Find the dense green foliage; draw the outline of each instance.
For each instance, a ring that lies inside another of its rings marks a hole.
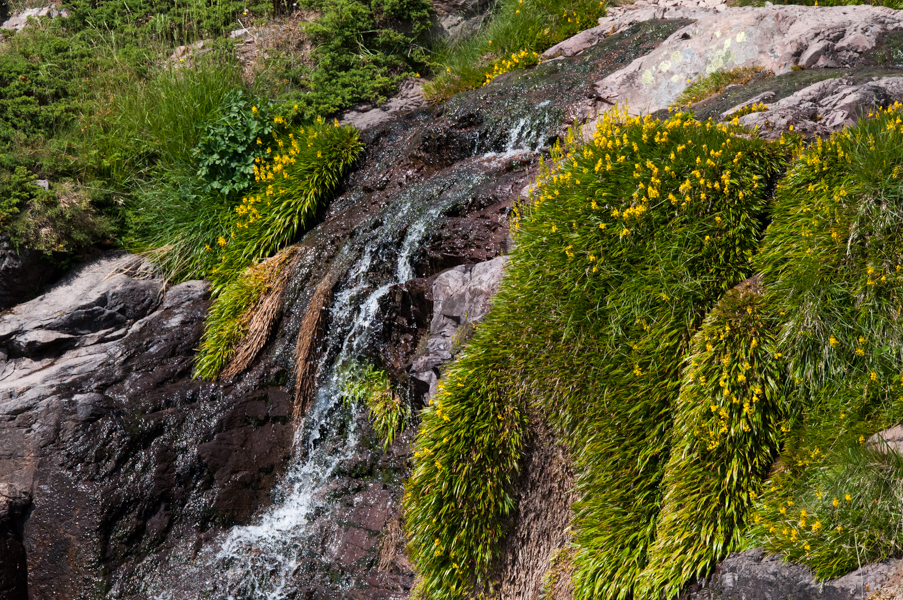
[[[431,25],[432,6],[428,0],[308,0],[303,7],[320,12],[319,18],[304,26],[303,30],[315,47],[311,56],[314,66],[284,65],[284,76],[299,92],[290,92],[287,97],[301,106],[302,113],[308,118],[331,114],[338,110],[361,102],[382,103],[405,77],[418,77],[426,68],[428,31]]]
[[[787,408],[782,386],[783,376],[773,349],[773,321],[766,312],[757,280],[728,291],[711,311],[694,337],[688,353],[689,365],[684,368],[680,392],[675,407],[670,456],[661,485],[663,497],[656,527],[656,539],[649,551],[647,565],[639,579],[640,597],[678,596],[684,583],[707,574],[716,562],[738,547],[757,488],[768,472],[776,455]]]
[[[363,403],[367,407],[370,421],[375,431],[383,440],[385,450],[392,444],[398,432],[403,429],[410,412],[410,406],[394,390],[389,375],[385,370],[377,368],[370,364],[351,364],[342,372],[342,395],[345,403]]]
[[[527,411],[549,420],[569,445],[578,478],[570,566],[575,598],[671,598],[733,550],[752,544],[810,566],[819,578],[834,578],[864,563],[902,555],[900,481],[903,458],[868,437],[903,420],[903,329],[898,322],[903,260],[899,234],[903,212],[903,107],[896,105],[805,149],[782,140],[773,144],[733,136],[730,127],[696,123],[679,114],[662,123],[609,115],[589,143],[572,146],[542,175],[518,225],[516,249],[500,293],[485,324],[444,380],[434,406],[426,411],[405,501],[412,549],[424,598],[457,598],[485,585],[514,506],[513,486],[528,433]],[[798,153],[769,203],[764,182],[775,175],[793,147]]]
[[[481,86],[503,72],[536,64],[539,54],[557,43],[585,29],[596,26],[598,18],[604,16],[606,3],[597,0],[500,0],[495,5],[487,22],[471,35],[453,39],[447,46],[438,48],[431,61],[438,73],[437,77],[424,86],[425,95],[432,101],[442,101],[456,93]]]
[[[750,262],[763,228],[766,182],[779,169],[785,146],[734,136],[728,127],[701,124],[680,113],[663,122],[609,113],[586,146],[573,143],[543,174],[516,231],[517,246],[502,289],[487,320],[461,358],[451,368],[433,408],[426,410],[417,444],[416,465],[405,497],[412,556],[422,577],[421,592],[427,598],[456,598],[485,581],[514,504],[511,494],[526,433],[524,416],[531,405],[541,410],[571,445],[578,475],[579,502],[575,505],[573,579],[576,598],[621,598],[631,596],[653,541],[662,476],[668,457],[672,407],[679,391],[681,359],[688,349],[692,333],[719,297],[750,274]]]
[[[897,105],[827,140],[815,143],[799,158],[777,190],[773,221],[756,263],[765,278],[769,305],[781,324],[775,342],[788,376],[788,397],[793,399],[794,413],[785,427],[787,434],[780,469],[759,506],[760,522],[753,535],[769,549],[810,565],[820,577],[837,576],[856,564],[899,553],[898,506],[888,497],[888,479],[899,466],[887,459],[878,460],[859,447],[871,433],[903,420],[903,332],[899,320],[900,286],[903,282],[903,248],[899,238],[903,200],[900,178],[903,167],[903,122]]]

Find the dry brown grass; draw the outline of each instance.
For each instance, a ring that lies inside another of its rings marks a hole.
[[[264,268],[278,274],[268,289],[248,314],[249,323],[247,333],[238,345],[229,361],[219,377],[225,380],[235,377],[248,367],[265,345],[282,313],[283,297],[288,282],[294,270],[292,267],[298,255],[297,247],[292,247],[267,260]]]
[[[331,275],[327,275],[320,283],[316,289],[303,318],[297,339],[295,355],[296,389],[293,418],[296,424],[301,422],[306,413],[307,408],[316,391],[317,371],[317,366],[319,355],[318,349],[325,333],[326,315],[325,307],[332,297],[333,288],[335,281]]]

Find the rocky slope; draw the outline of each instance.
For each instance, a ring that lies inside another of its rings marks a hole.
[[[775,135],[790,129],[821,136],[903,96],[897,55],[903,17],[886,9],[855,7],[823,9],[801,7],[729,8],[720,3],[665,2],[615,10],[596,27],[550,50],[542,66],[498,77],[492,84],[427,108],[410,85],[390,107],[345,115],[362,128],[367,152],[317,226],[301,239],[273,334],[248,368],[230,380],[209,383],[191,379],[192,361],[209,301],[203,281],[167,286],[150,265],[135,257],[113,253],[82,266],[29,302],[18,304],[31,289],[41,288],[56,275],[7,249],[0,273],[0,330],[0,598],[408,598],[415,577],[405,554],[399,507],[416,419],[385,452],[360,408],[339,402],[337,367],[362,361],[384,365],[415,410],[428,399],[443,371],[488,308],[504,267],[509,213],[535,175],[538,159],[575,119],[593,119],[598,110],[623,101],[640,113],[664,109],[694,78],[716,69],[758,65],[774,72],[694,106],[700,117],[719,116],[755,100],[769,109],[740,118]],[[572,477],[565,452],[537,425],[519,494],[519,508],[495,590],[500,598],[539,598],[544,574],[566,550]],[[730,558],[695,594],[742,598],[862,598],[897,576],[891,566],[875,567],[821,587],[803,570],[750,554]],[[449,6],[442,28],[464,27],[480,7],[475,3],[459,11]],[[556,599],[568,596],[565,576],[550,589]]]

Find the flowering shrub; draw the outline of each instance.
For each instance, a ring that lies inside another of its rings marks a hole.
[[[700,123],[679,112],[664,122],[614,111],[605,114],[589,143],[578,144],[574,136],[542,171],[531,201],[514,222],[516,249],[491,313],[459,360],[451,367],[434,402],[423,414],[423,426],[416,442],[415,467],[404,497],[411,553],[421,578],[419,592],[426,598],[458,598],[486,582],[515,506],[512,493],[527,432],[526,410],[532,405],[568,439],[578,478],[573,530],[575,546],[572,580],[576,599],[620,599],[643,593],[637,585],[654,539],[662,480],[669,457],[672,415],[680,387],[682,359],[706,313],[725,292],[751,275],[750,261],[762,231],[768,184],[790,152],[787,146],[736,136],[731,126]]]
[[[211,246],[207,251],[218,257],[209,274],[216,288],[221,286],[246,267],[274,253],[292,241],[307,225],[335,188],[362,148],[357,129],[351,126],[340,126],[337,121],[330,124],[319,118],[315,123],[293,130],[282,117],[274,117],[273,144],[258,143],[266,149],[254,162],[255,188],[228,214],[229,232],[228,238],[218,238],[216,247]]]

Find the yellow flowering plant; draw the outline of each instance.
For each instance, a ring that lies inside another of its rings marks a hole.
[[[548,420],[569,447],[577,476],[572,580],[575,599],[619,599],[634,596],[654,538],[663,475],[669,456],[673,406],[680,390],[682,359],[706,313],[724,293],[751,275],[750,260],[761,237],[768,185],[790,152],[785,145],[737,136],[731,126],[701,123],[680,112],[662,121],[614,110],[602,115],[595,129],[573,132],[542,169],[530,202],[518,209],[512,228],[517,245],[492,310],[466,350],[449,371],[431,407],[425,410],[415,449],[415,466],[404,497],[410,547],[424,598],[459,599],[487,581],[515,507],[514,490],[529,429],[528,411]],[[745,372],[750,386],[761,385],[750,370]]]

